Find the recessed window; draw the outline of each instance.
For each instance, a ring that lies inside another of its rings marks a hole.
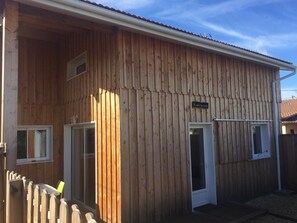
[[[290,134],[294,134],[294,129],[290,129]]]
[[[266,123],[260,124],[252,124],[251,127],[251,140],[253,156],[253,159],[257,159],[266,158],[270,157],[270,140],[268,124]]]
[[[51,127],[50,127],[29,126],[31,127],[19,127],[17,133],[17,163],[33,162],[50,160],[51,156]]]
[[[87,70],[87,52],[83,52],[83,53],[79,55],[73,59],[68,62],[67,65],[67,80],[69,80],[86,72]]]

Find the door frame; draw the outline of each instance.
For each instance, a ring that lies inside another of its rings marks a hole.
[[[189,122],[188,127],[189,153],[189,157],[190,165],[189,164],[190,171],[190,177],[191,195],[192,211],[194,211],[194,208],[204,205],[208,203],[215,204],[216,206],[217,202],[216,183],[215,163],[214,152],[214,144],[213,123],[211,122]],[[204,151],[205,157],[205,162],[207,166],[206,170],[208,171],[204,174],[208,175],[206,183],[208,191],[209,202],[205,203],[205,202],[194,201],[193,198],[192,177],[191,151],[190,130],[192,128],[202,128],[203,130]],[[209,149],[204,149],[207,148]]]
[[[64,189],[64,196],[67,200],[71,200],[72,194],[72,179],[71,181],[72,173],[71,175],[72,169],[72,164],[71,166],[72,158],[72,150],[71,148],[72,140],[71,136],[72,132],[72,127],[81,126],[88,126],[93,125],[95,128],[95,202],[97,205],[97,132],[96,123],[97,122],[93,121],[92,122],[88,122],[72,124],[68,124],[64,125],[64,169],[63,167],[64,173],[64,180],[65,184]]]

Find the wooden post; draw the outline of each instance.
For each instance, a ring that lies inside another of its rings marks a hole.
[[[19,216],[23,216],[23,206],[24,188],[23,181],[21,178],[13,176],[13,173],[7,172],[7,179],[6,184],[7,182],[6,191],[6,223],[21,223],[23,222],[23,218]]]
[[[4,223],[5,221],[5,198],[6,188],[5,183],[6,185],[5,177],[4,160],[4,148],[0,148],[0,223]]]
[[[9,215],[9,213],[10,209],[9,211],[10,205],[9,206],[10,202],[10,189],[9,184],[11,177],[10,178],[10,173],[8,170],[6,173],[6,187],[5,185],[6,190],[5,197],[6,195],[5,201],[6,199],[5,208],[5,222],[8,223],[10,222]]]
[[[18,3],[10,0],[6,0],[4,8],[4,15],[2,29],[2,93],[1,100],[2,98],[1,115],[1,142],[7,143],[7,164],[6,168],[11,170],[15,170],[16,164],[16,157],[17,135],[17,124],[18,82],[18,37],[17,33],[18,29]]]

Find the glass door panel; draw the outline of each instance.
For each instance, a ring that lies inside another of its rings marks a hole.
[[[204,148],[203,133],[203,129],[201,128],[192,128],[190,132],[190,138],[191,154],[191,158],[192,178],[192,190],[195,191],[199,190],[207,188],[206,187],[205,166]]]
[[[95,129],[93,128],[89,128],[85,130],[85,137],[86,141],[85,142],[85,161],[84,159],[85,165],[85,182],[87,190],[85,190],[85,203],[86,205],[91,207],[95,207]]]
[[[76,200],[90,208],[95,208],[95,127],[81,127],[74,127],[72,130],[72,192],[72,199]]]
[[[84,161],[83,157],[84,145],[84,134],[83,129],[73,129],[72,140],[73,141],[72,148],[73,148],[72,153],[72,198],[79,201],[83,202],[84,200]]]

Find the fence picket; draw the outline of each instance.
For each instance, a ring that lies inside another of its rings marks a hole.
[[[77,205],[75,204],[74,203],[71,207],[72,211],[71,218],[71,223],[81,223],[81,214],[79,210]]]
[[[23,208],[22,212],[23,214],[23,221],[24,223],[28,221],[26,221],[27,217],[27,199],[28,187],[29,181],[24,177],[22,177],[23,185],[22,203],[22,208]]]
[[[95,219],[94,221],[94,217],[93,213],[89,212],[86,214],[85,215],[87,222],[88,223],[96,223]]]
[[[46,190],[43,190],[41,193],[41,206],[40,210],[41,214],[40,215],[41,223],[47,223],[48,215],[48,210],[49,196]]]
[[[33,207],[33,183],[31,180],[28,185],[27,200],[27,223],[32,223],[32,219]]]
[[[56,223],[58,218],[58,200],[54,194],[51,194],[50,197],[50,210],[49,219],[49,223]]]
[[[33,206],[33,223],[39,223],[40,215],[39,213],[40,209],[40,197],[39,186],[35,185],[34,191]]]
[[[61,199],[60,202],[60,214],[59,219],[60,217],[60,223],[70,223],[70,220],[69,207],[65,199]]]

